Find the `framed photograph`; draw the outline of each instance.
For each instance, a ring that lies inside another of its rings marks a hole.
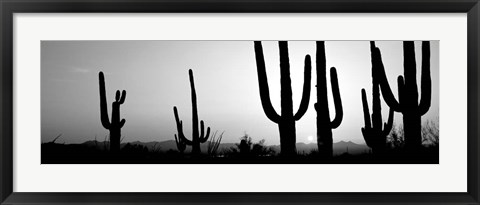
[[[465,1],[442,0],[422,1],[281,1],[277,0],[245,1],[100,1],[27,1],[1,1],[2,30],[1,115],[1,204],[124,204],[151,203],[166,204],[225,203],[260,204],[283,203],[291,204],[326,203],[480,204],[479,194],[478,113],[479,5],[477,0]]]

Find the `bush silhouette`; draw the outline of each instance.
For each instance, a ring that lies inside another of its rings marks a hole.
[[[402,148],[404,147],[405,143],[404,138],[403,127],[393,124],[392,127],[390,134],[387,137],[387,147],[391,149]]]
[[[438,146],[439,144],[439,124],[431,120],[427,120],[422,127],[422,143],[428,146]]]
[[[243,158],[264,157],[273,156],[275,153],[275,151],[268,147],[264,145],[265,141],[264,139],[263,139],[256,143],[255,144],[250,136],[246,134],[244,136],[240,138],[240,143],[235,144],[237,148],[233,148],[231,151],[239,156]]]

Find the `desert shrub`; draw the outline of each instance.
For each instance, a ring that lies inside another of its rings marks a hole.
[[[244,136],[240,138],[240,143],[236,143],[235,146],[237,146],[226,150],[222,153],[226,156],[235,157],[260,157],[271,156],[275,155],[275,151],[271,148],[265,145],[265,140],[263,139],[259,141],[255,144],[250,136],[246,134]]]
[[[208,156],[214,157],[217,156],[218,150],[221,143],[221,141],[223,137],[224,132],[223,132],[217,137],[217,130],[210,138],[208,142],[207,152]]]
[[[428,147],[433,146],[438,146],[439,144],[439,126],[438,122],[439,121],[435,122],[431,120],[427,120],[422,127],[422,144]]]
[[[122,153],[131,154],[148,154],[149,152],[148,148],[146,146],[135,144],[127,143],[121,150]]]
[[[403,125],[399,125],[401,126],[394,124],[392,126],[392,129],[390,133],[387,137],[387,146],[393,149],[398,148],[403,148],[405,144],[404,135]]]
[[[423,123],[421,132],[422,136],[422,144],[427,147],[435,147],[439,145],[439,126],[438,121],[428,120],[424,123]],[[388,144],[390,148],[394,149],[403,148],[405,144],[403,126],[396,125],[394,124],[390,133],[387,137],[387,144]]]
[[[275,154],[275,151],[271,148],[264,145],[265,141],[265,139],[263,139],[258,142],[259,143],[254,143],[251,150],[252,154],[256,156],[271,156]]]

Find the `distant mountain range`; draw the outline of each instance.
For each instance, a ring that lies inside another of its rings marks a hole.
[[[344,153],[355,154],[359,154],[369,152],[370,149],[364,144],[357,144],[351,141],[345,142],[346,141],[341,141],[333,144],[334,155],[339,155]],[[177,148],[175,140],[168,140],[166,141],[158,142],[154,141],[150,142],[146,142],[134,141],[135,142],[122,143],[121,146],[122,147],[129,143],[129,144],[134,145],[139,145],[147,147],[150,150],[157,149],[161,151],[177,150]],[[308,143],[310,144],[302,143],[296,143],[297,152],[306,154],[311,152],[313,150],[317,150],[318,148],[316,143]],[[104,142],[97,141],[91,140],[93,141],[87,141],[81,144],[87,146],[96,146],[100,149],[106,147]],[[235,143],[221,143],[218,150],[219,152],[237,147]],[[273,149],[276,153],[280,153],[280,145],[271,145],[266,147]],[[208,142],[201,144],[201,150],[206,151],[208,146]],[[191,147],[187,145],[186,153],[190,152]]]

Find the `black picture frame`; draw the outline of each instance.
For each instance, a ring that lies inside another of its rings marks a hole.
[[[480,204],[479,195],[479,139],[478,124],[479,60],[479,21],[480,6],[478,0],[382,0],[271,0],[137,0],[28,0],[0,0],[1,18],[1,53],[0,58],[2,69],[0,75],[1,86],[0,93],[2,99],[1,104],[0,151],[0,198],[1,204],[134,204],[147,203],[170,204],[225,204],[229,203],[238,204],[315,204],[319,203],[352,204],[384,204],[388,203],[409,204]],[[44,13],[121,13],[144,12],[193,13],[226,12],[249,13],[261,12],[272,13],[306,13],[310,12],[349,13],[411,13],[415,12],[436,13],[467,13],[468,35],[468,165],[468,188],[466,193],[23,193],[13,192],[13,109],[14,105],[13,96],[13,13],[33,13],[35,12]]]

